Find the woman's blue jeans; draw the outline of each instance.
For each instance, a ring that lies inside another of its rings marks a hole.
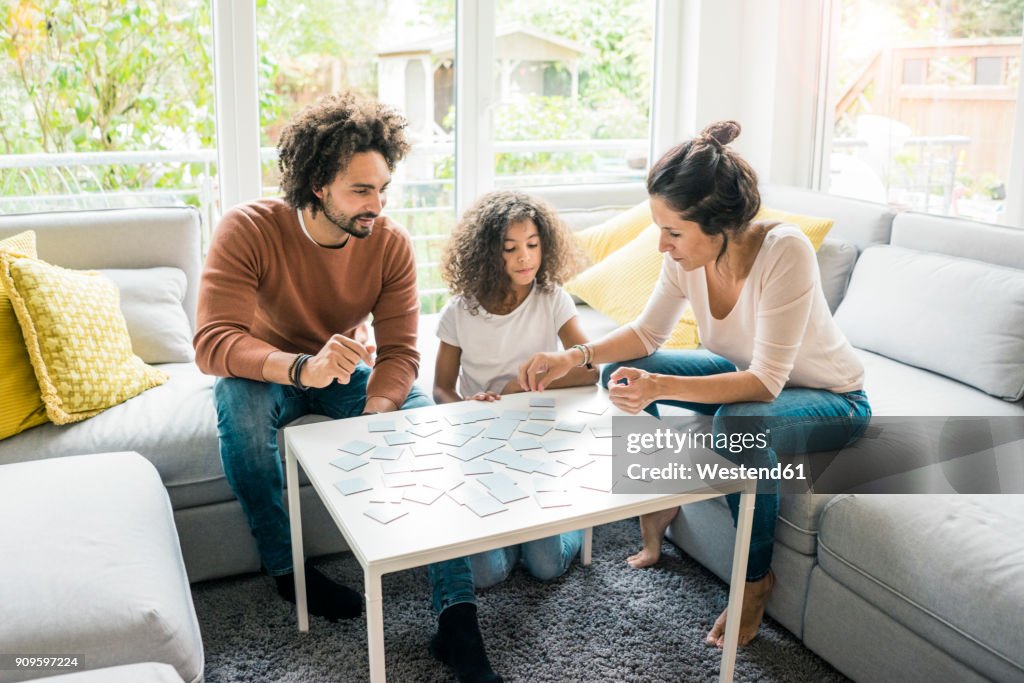
[[[728,404],[705,404],[680,401],[659,401],[648,406],[645,411],[657,417],[659,405],[671,405],[714,417],[712,427],[715,434],[729,434],[735,431],[752,432],[770,428],[771,438],[767,448],[751,448],[737,455],[726,451],[719,454],[750,467],[772,467],[778,463],[778,453],[789,455],[835,450],[848,446],[862,435],[870,419],[871,411],[865,391],[838,394],[822,389],[786,388],[771,402],[751,402]],[[703,376],[733,372],[737,369],[731,362],[706,350],[684,351],[660,350],[648,357],[606,366],[601,379],[606,387],[612,373],[619,367],[630,367],[653,373],[680,376]],[[747,574],[747,581],[754,581],[764,577],[770,569],[780,493],[779,480],[760,479],[758,485]],[[735,524],[738,514],[739,494],[729,494],[727,499]],[[763,419],[764,428],[758,425],[758,418]]]

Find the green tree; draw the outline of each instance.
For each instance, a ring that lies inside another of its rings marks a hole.
[[[4,97],[0,134],[7,153],[160,149],[169,144],[181,145],[181,137],[186,130],[200,147],[212,145],[213,137],[210,17],[205,0],[136,0],[128,4],[111,0],[15,0],[0,8],[0,49],[8,59],[0,74],[3,92],[18,95],[13,101]]]

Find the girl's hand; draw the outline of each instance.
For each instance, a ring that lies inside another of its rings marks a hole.
[[[567,352],[541,352],[534,355],[520,366],[518,374],[518,382],[525,391],[542,391],[554,381],[566,375],[576,364],[573,356]]]
[[[608,385],[610,401],[619,409],[630,414],[637,414],[656,399],[655,376],[647,372],[633,368],[624,367],[618,369],[611,375]]]
[[[491,402],[496,401],[501,399],[500,395],[494,392],[488,392],[479,392],[471,396],[468,400]]]

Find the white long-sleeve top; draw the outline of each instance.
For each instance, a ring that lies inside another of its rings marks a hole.
[[[630,326],[642,341],[649,354],[662,345],[681,316],[688,300],[692,304],[702,343],[707,349],[729,360],[740,370],[749,370],[776,396],[786,387],[818,388],[841,394],[863,388],[864,368],[845,336],[833,320],[823,293],[815,252],[807,237],[794,225],[778,225],[767,233],[734,307],[724,319],[715,319],[710,310],[706,275],[703,267],[687,272],[666,254],[658,283],[643,312]]]

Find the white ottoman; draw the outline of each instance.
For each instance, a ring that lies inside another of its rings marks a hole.
[[[145,662],[169,663],[186,683],[202,682],[204,661],[202,643],[167,494],[153,465],[136,453],[107,453],[0,465],[0,652],[7,654],[79,656],[79,670]],[[5,670],[0,670],[0,683],[53,676],[57,671]]]
[[[149,662],[142,664],[133,664],[55,676],[37,680],[41,682],[52,683],[183,683],[173,667],[166,664]]]

